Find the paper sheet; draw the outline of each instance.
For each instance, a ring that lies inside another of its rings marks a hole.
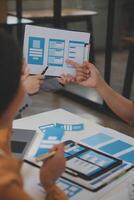
[[[66,60],[69,59],[73,60],[79,63],[83,63],[83,61],[88,61],[89,51],[90,33],[79,32],[73,31],[62,30],[50,28],[39,27],[37,26],[27,25],[25,29],[24,44],[24,56],[32,74],[37,74],[42,72],[46,66],[49,66],[46,75],[55,76],[59,76],[64,73],[74,74],[75,72],[74,68],[73,68],[67,64],[66,65]]]
[[[24,185],[24,190],[31,196],[33,200],[44,200],[45,198],[45,192],[43,188],[41,187],[39,177],[39,168],[34,167],[29,165],[29,164],[24,163],[22,169],[21,174],[23,175]],[[68,197],[68,198],[72,200],[76,200],[80,198],[84,198],[84,196],[87,200],[89,194],[87,193],[89,192],[76,184],[72,183],[72,182],[67,180],[63,178],[59,178],[57,182],[57,186],[59,186],[65,193]]]
[[[127,140],[125,136],[124,138],[122,133],[121,137],[120,135],[121,133],[114,130],[112,129],[106,128],[102,130],[104,131],[103,132],[99,132],[96,134],[92,136],[87,137],[82,139],[81,142],[89,146],[95,147],[96,148],[104,152],[114,156],[128,162],[132,164],[134,164],[134,140],[131,138],[129,136]]]

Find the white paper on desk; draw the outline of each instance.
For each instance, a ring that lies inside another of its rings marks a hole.
[[[49,28],[27,25],[25,29],[24,44],[24,56],[28,65],[29,65],[30,69],[30,73],[35,74],[41,73],[44,70],[45,66],[49,66],[48,71],[47,69],[46,75],[55,76],[59,76],[64,73],[68,73],[73,75],[76,73],[75,72],[74,68],[66,64],[66,60],[68,59],[73,60],[79,63],[83,63],[83,61],[87,61],[89,56],[89,51],[90,33],[71,31]]]
[[[105,187],[101,190],[97,192],[92,192],[87,190],[83,188],[81,191],[69,198],[69,199],[73,200],[77,200],[81,199],[86,200],[92,199],[90,200],[115,200],[119,199],[115,197],[119,196],[122,197],[122,195],[119,195],[118,192],[121,194],[123,192],[124,197],[128,197],[128,193],[126,188],[127,186],[127,180],[130,178],[129,175],[125,175],[125,176],[115,182],[115,181]],[[45,194],[44,190],[40,187],[39,182],[40,182],[39,177],[39,168],[33,167],[31,165],[24,163],[22,167],[21,173],[23,178],[24,184],[24,190],[31,196],[33,200],[44,200],[45,198]],[[64,188],[67,186],[60,184],[60,188],[64,190]],[[123,198],[123,200],[127,200],[129,198]]]
[[[40,186],[39,173],[39,168],[34,167],[28,164],[24,163],[22,167],[21,173],[23,178],[24,184],[24,188],[25,192],[29,194],[29,196],[31,196],[33,200],[44,200],[45,198],[45,193],[44,189]],[[59,180],[57,184],[61,189],[65,192],[69,199],[74,200],[82,199],[87,200],[90,198],[88,197],[94,197],[94,194],[89,194],[89,191],[88,191],[73,183],[69,181],[62,178],[60,178],[62,181]],[[91,198],[92,200],[94,199],[92,198]]]
[[[39,177],[39,168],[37,168],[25,163],[24,162],[22,166],[21,173],[23,178],[24,186],[24,191],[30,195],[28,196],[31,196],[33,200],[44,200],[45,198],[45,193],[41,190],[39,185],[37,184],[40,182]]]

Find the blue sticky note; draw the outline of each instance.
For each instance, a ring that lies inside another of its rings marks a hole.
[[[48,128],[56,126],[53,124],[44,124],[46,125],[39,126],[39,130],[40,129],[42,133],[45,133],[47,129]]]
[[[119,157],[120,159],[131,163],[134,164],[134,150],[133,150],[129,152],[125,154],[124,154]]]
[[[43,140],[61,140],[64,134],[64,130],[60,128],[54,127],[49,127],[48,129],[47,127]]]
[[[72,131],[79,131],[84,130],[84,124],[76,124],[74,125],[73,123],[72,127]]]
[[[54,145],[59,143],[61,140],[64,134],[64,130],[60,128],[57,128],[53,126],[51,127],[50,127],[43,129],[44,136],[37,151],[35,156],[40,156],[40,155],[48,153],[48,152]]]
[[[60,128],[64,130],[64,124],[58,123],[56,123],[56,127],[59,128]]]
[[[95,146],[105,142],[109,141],[113,139],[114,138],[104,133],[98,133],[98,134],[91,136],[88,137],[81,140],[81,141],[90,146]]]
[[[118,153],[131,147],[132,147],[132,145],[127,143],[123,141],[118,140],[116,141],[101,147],[99,149],[105,152],[113,155],[114,154]]]
[[[66,124],[56,123],[56,127],[62,128],[64,131],[80,131],[84,129],[84,124],[80,123],[81,124]]]

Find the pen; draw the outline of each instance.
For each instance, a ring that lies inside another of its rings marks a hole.
[[[48,66],[42,71],[41,75],[44,75],[46,72],[48,68]]]
[[[53,152],[50,152],[46,154],[41,155],[35,158],[35,161],[38,162],[43,161],[49,158],[50,158],[56,154],[56,151],[51,151]],[[64,150],[68,150],[66,149],[70,148],[67,144],[65,147],[64,145]]]
[[[24,162],[34,167],[40,168],[40,166],[39,166],[33,162],[28,160],[24,159]]]
[[[53,151],[49,153],[44,155],[44,154],[40,156],[35,158],[36,162],[44,161],[45,160],[49,158],[50,158],[56,154],[56,151]]]

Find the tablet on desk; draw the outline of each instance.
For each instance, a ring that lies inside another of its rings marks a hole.
[[[70,140],[71,141],[66,141],[65,144],[70,145],[70,148],[65,151],[65,156],[67,160],[67,164],[66,165],[67,169],[66,171],[73,174],[77,175],[81,178],[85,180],[91,180],[101,175],[118,166],[122,164],[122,161],[114,157],[108,155],[99,151],[93,149],[82,145],[81,144],[77,144],[74,142]]]
[[[85,146],[81,144],[76,143],[71,140],[69,140],[64,142],[67,147],[65,151],[65,155],[66,159],[67,159],[65,172],[62,176],[68,180],[69,180],[91,191],[95,192],[107,185],[111,183],[114,185],[114,180],[118,180],[119,184],[122,179],[120,181],[119,177],[123,177],[123,175],[128,175],[127,172],[133,168],[132,164],[123,161],[114,157],[101,152],[90,147]]]
[[[35,137],[36,133],[37,132],[33,130],[17,129],[13,129],[13,131],[11,139],[11,151],[14,156],[19,159],[22,159],[28,150],[31,145],[32,142]]]

